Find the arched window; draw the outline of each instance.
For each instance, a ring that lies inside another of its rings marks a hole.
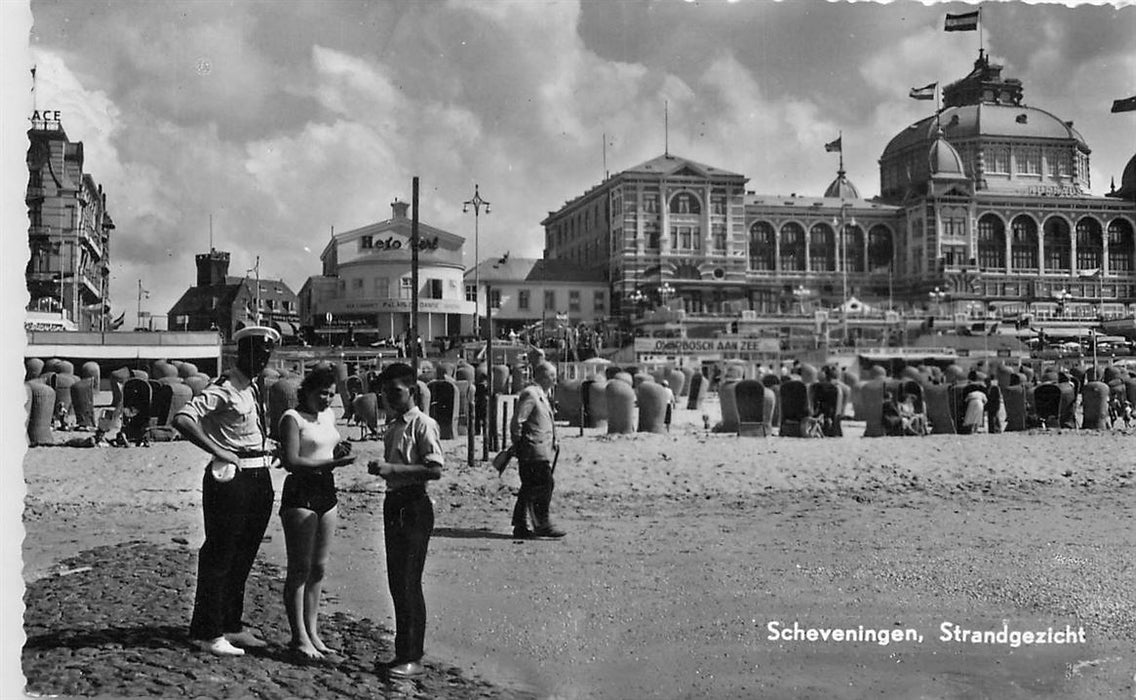
[[[670,213],[684,215],[682,214],[697,215],[701,214],[701,203],[697,196],[689,192],[681,192],[674,195],[670,201]]]
[[[780,256],[781,254],[780,269],[784,271],[802,271],[806,270],[805,263],[806,250],[805,239],[805,233],[802,226],[794,222],[789,222],[781,226]]]
[[[864,251],[864,233],[861,227],[856,224],[850,224],[846,226],[845,239],[841,253],[842,256],[847,256],[848,271],[853,272],[865,272],[863,249]]]
[[[874,272],[882,269],[891,267],[894,255],[894,251],[891,231],[885,225],[878,224],[869,229],[868,248],[868,261],[869,269]]]
[[[817,223],[810,228],[809,239],[810,271],[836,271],[836,254],[835,235],[832,227],[825,223]]]
[[[1064,219],[1057,217],[1051,217],[1044,222],[1043,229],[1043,246],[1045,258],[1045,272],[1058,271],[1069,271],[1071,262],[1071,242],[1069,226]]]
[[[977,257],[979,268],[983,270],[992,269],[1005,270],[1005,228],[1001,219],[993,214],[986,214],[979,218],[978,225]]]
[[[1077,245],[1077,267],[1079,271],[1093,271],[1101,268],[1103,261],[1103,241],[1101,223],[1092,217],[1084,217],[1077,222],[1075,230]]]
[[[772,225],[763,221],[757,221],[750,227],[748,244],[749,270],[770,271],[775,270],[775,258],[776,248],[775,233]]]
[[[1109,252],[1108,259],[1110,273],[1125,273],[1135,269],[1134,254],[1136,250],[1132,225],[1126,220],[1118,218],[1109,223],[1108,230]]]
[[[1030,270],[1038,270],[1037,230],[1036,222],[1027,215],[1020,215],[1011,222],[1011,269],[1015,271]]]

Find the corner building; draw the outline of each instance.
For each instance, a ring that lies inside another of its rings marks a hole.
[[[880,200],[901,207],[902,237],[897,261],[908,298],[917,298],[936,285],[961,298],[979,298],[1004,314],[1033,310],[1043,317],[1056,313],[1059,302],[1072,315],[1126,316],[1136,298],[1136,265],[1134,239],[1136,212],[1131,198],[1089,195],[1090,147],[1071,122],[1025,103],[1021,82],[1001,77],[1002,68],[980,54],[970,74],[943,90],[943,110],[908,127],[891,140],[880,159]]]
[[[84,169],[83,142],[71,142],[63,128],[58,112],[44,111],[33,116],[26,159],[29,175],[25,198],[29,216],[28,241],[30,255],[25,274],[30,299],[26,310],[38,316],[59,313],[63,329],[93,331],[109,330],[110,299],[109,288],[111,232],[115,227],[107,209],[106,196],[102,188]]]
[[[412,221],[407,215],[409,203],[394,201],[390,219],[333,235],[321,253],[322,275],[309,277],[299,291],[299,315],[302,324],[309,327],[320,344],[369,344],[379,340],[404,337],[411,327],[413,287],[412,268]],[[475,303],[466,300],[462,256],[464,237],[419,222],[419,334],[426,343],[440,336],[457,335],[472,324]]]

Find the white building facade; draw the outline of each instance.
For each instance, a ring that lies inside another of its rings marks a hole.
[[[322,275],[309,277],[299,293],[301,319],[321,344],[369,344],[386,339],[402,339],[411,326],[413,286],[412,271],[412,221],[407,215],[409,203],[396,201],[392,205],[392,217],[387,220],[333,235],[321,253]],[[463,325],[469,327],[475,304],[465,298],[462,255],[464,237],[419,223],[418,333],[425,343],[439,337],[461,334]]]

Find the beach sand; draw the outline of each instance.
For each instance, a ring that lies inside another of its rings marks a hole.
[[[515,466],[500,477],[489,464],[467,465],[465,439],[446,442],[450,459],[442,481],[430,484],[437,520],[425,574],[428,610],[427,656],[433,674],[444,667],[455,697],[477,693],[558,698],[697,697],[909,697],[1086,698],[1132,696],[1136,671],[1132,500],[1136,478],[1128,434],[1069,431],[863,439],[855,422],[840,439],[743,438],[703,431],[701,411],[678,410],[672,433],[608,436],[601,430],[563,427],[552,514],[569,535],[562,541],[512,541],[509,520],[518,481]],[[31,586],[56,579],[69,558],[82,554],[98,569],[96,548],[139,540],[193,562],[203,537],[199,501],[203,454],[186,442],[140,448],[35,448],[26,453],[25,579]],[[339,471],[341,520],[327,582],[326,612],[394,628],[385,577],[381,519],[382,486],[362,465],[382,453],[379,442],[356,442],[359,465]],[[990,631],[1084,630],[1084,644],[1017,645],[940,640],[943,623]],[[875,641],[770,640],[770,626],[913,631],[921,640],[881,644]],[[279,520],[274,517],[259,559],[276,567],[265,579],[276,587],[285,559]],[[166,601],[161,613],[175,622],[192,603],[192,586]],[[52,689],[43,667],[36,665],[37,690]],[[342,426],[346,436],[359,437],[359,428]],[[357,663],[343,674],[366,674]],[[152,694],[138,678],[139,697]]]

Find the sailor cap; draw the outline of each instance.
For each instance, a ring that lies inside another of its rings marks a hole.
[[[246,338],[261,338],[271,340],[274,344],[278,344],[281,339],[281,334],[276,329],[265,326],[247,326],[237,331],[233,336],[234,343]]]

